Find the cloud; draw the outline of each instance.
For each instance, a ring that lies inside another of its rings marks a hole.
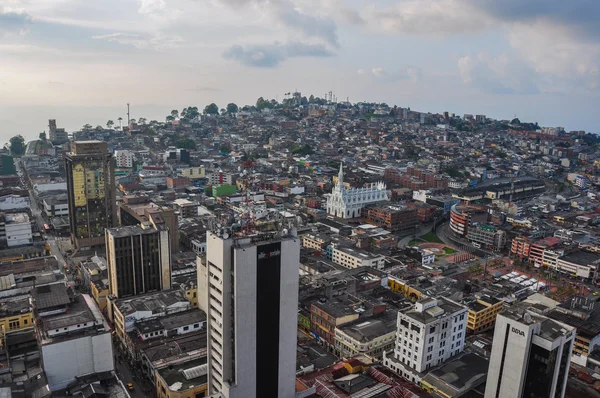
[[[190,88],[186,89],[186,91],[199,92],[219,92],[223,91],[219,88],[211,87],[204,86],[206,87],[202,87]]]
[[[31,23],[32,19],[30,15],[24,11],[20,9],[5,7],[0,6],[0,38],[12,35],[25,35],[28,31],[28,25]]]
[[[181,12],[179,10],[172,8],[168,8],[165,0],[138,0],[139,6],[138,13],[145,15],[157,21],[168,21],[176,19],[180,16]]]
[[[337,27],[334,21],[330,18],[326,17],[314,16],[303,13],[293,6],[292,2],[284,2],[277,8],[276,13],[283,24],[302,33],[308,37],[317,38],[321,39],[334,48],[339,48],[339,43],[337,33]]]
[[[538,94],[540,91],[536,83],[536,77],[535,72],[517,60],[512,59],[505,54],[495,57],[491,57],[485,53],[480,53],[476,56],[467,55],[459,59],[457,64],[461,78],[465,84],[472,86],[485,93],[490,94]]]
[[[404,33],[428,36],[442,36],[446,34],[454,34],[479,31],[488,26],[487,18],[482,18],[482,12],[463,0],[408,0],[396,2],[392,7],[382,8],[374,6],[367,7],[363,17],[372,30],[385,33]]]
[[[290,43],[277,43],[266,45],[253,45],[247,46],[235,45],[228,49],[223,55],[225,59],[235,60],[244,65],[256,67],[271,68],[278,66],[282,62],[289,58],[300,57],[328,57],[334,54],[325,46],[321,44],[309,44],[292,42]]]
[[[310,14],[304,11],[291,0],[216,0],[217,2],[235,9],[251,6],[263,11],[267,19],[271,19],[276,23],[290,30],[296,41],[303,39],[296,34],[300,34],[305,37],[319,39],[328,45],[334,48],[340,48],[337,32],[337,26],[334,20],[329,17],[317,14]],[[347,18],[359,18],[358,12],[347,8],[344,12]],[[356,15],[352,16],[353,11]]]
[[[148,35],[118,32],[110,34],[93,36],[92,39],[99,40],[103,40],[125,45],[131,45],[139,49],[150,49],[160,51],[167,49],[180,47],[184,40],[178,36],[171,36],[159,33]]]
[[[422,72],[420,68],[414,67],[408,67],[402,68],[393,72],[389,72],[385,69],[381,67],[374,67],[369,71],[365,71],[364,69],[360,69],[356,72],[360,75],[364,75],[369,74],[373,77],[378,80],[389,82],[406,81],[411,81],[416,82],[421,80],[422,76]]]

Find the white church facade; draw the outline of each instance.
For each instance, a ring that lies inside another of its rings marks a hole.
[[[346,219],[360,217],[362,208],[369,204],[390,200],[388,198],[385,184],[381,182],[371,184],[369,187],[360,188],[346,189],[343,178],[343,165],[340,165],[340,170],[338,176],[338,180],[327,200],[327,213],[335,217]]]

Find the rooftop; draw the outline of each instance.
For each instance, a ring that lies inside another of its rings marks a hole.
[[[444,365],[433,370],[424,377],[423,381],[434,386],[437,389],[448,396],[457,396],[485,382],[489,365],[488,360],[474,353],[464,353]]]
[[[158,374],[164,381],[171,391],[182,392],[206,384],[208,379],[207,374],[207,358],[203,357],[174,366],[170,366],[164,367],[158,370]]]
[[[157,232],[157,229],[150,227],[143,228],[138,225],[133,226],[127,226],[114,228],[106,229],[106,232],[116,238],[128,237],[129,236],[148,234],[152,234]]]
[[[148,311],[152,313],[159,313],[164,312],[166,308],[178,303],[189,303],[181,290],[166,290],[168,291],[153,292],[129,298],[118,299],[115,301],[115,305],[124,316],[140,311]]]

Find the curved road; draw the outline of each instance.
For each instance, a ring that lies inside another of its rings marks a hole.
[[[448,221],[439,225],[436,229],[436,233],[439,238],[446,244],[457,248],[462,251],[475,255],[475,256],[484,258],[490,256],[498,256],[499,253],[492,252],[484,249],[476,248],[469,243],[468,241],[456,238],[448,231]]]

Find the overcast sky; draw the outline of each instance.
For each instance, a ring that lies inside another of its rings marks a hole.
[[[0,140],[18,132],[31,139],[46,128],[48,118],[58,118],[58,125],[73,130],[88,122],[94,125],[126,116],[126,102],[132,103],[132,117],[164,120],[171,109],[194,105],[202,108],[212,101],[223,107],[229,102],[254,103],[259,96],[282,99],[285,93],[297,89],[306,95],[333,92],[341,99],[384,102],[421,111],[483,114],[500,119],[517,116],[524,121],[538,121],[541,125],[600,132],[600,35],[600,0],[153,0],[0,0]]]

